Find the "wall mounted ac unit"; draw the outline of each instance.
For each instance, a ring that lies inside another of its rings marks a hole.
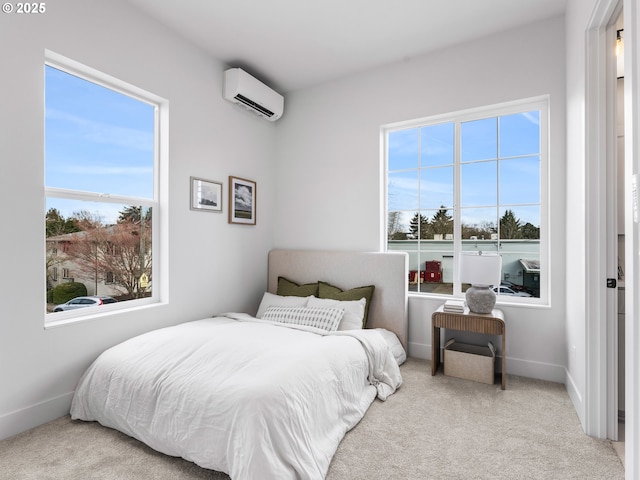
[[[270,121],[274,121],[280,118],[283,114],[284,102],[284,97],[240,68],[233,68],[225,71],[224,76],[223,97],[232,102],[242,105],[262,117]]]

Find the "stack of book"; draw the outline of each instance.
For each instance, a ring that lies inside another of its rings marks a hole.
[[[465,309],[465,302],[462,300],[448,300],[444,302],[443,311],[445,312],[460,313],[464,313]]]

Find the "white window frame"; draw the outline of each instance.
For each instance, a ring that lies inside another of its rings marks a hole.
[[[384,175],[383,190],[383,202],[382,243],[384,251],[388,251],[388,183],[389,173],[388,150],[388,134],[396,131],[450,122],[457,124],[466,122],[536,110],[540,110],[540,274],[540,297],[516,297],[498,296],[498,305],[510,305],[551,306],[550,279],[550,247],[549,243],[550,233],[549,210],[549,95],[535,97],[428,117],[381,126],[381,154]],[[412,296],[447,299],[452,297],[463,298],[464,294],[461,290],[461,283],[459,279],[459,259],[462,252],[462,243],[460,223],[461,173],[461,154],[459,129],[456,125],[455,131],[454,166],[454,243],[453,247],[454,265],[454,275],[453,295],[428,293],[429,292],[408,292]]]
[[[45,198],[61,198],[73,200],[151,207],[153,211],[152,220],[152,256],[153,288],[150,297],[119,302],[102,306],[99,311],[92,309],[81,309],[58,312],[55,315],[44,313],[44,326],[48,328],[93,319],[118,312],[158,305],[168,302],[168,263],[166,258],[168,234],[167,224],[168,146],[168,101],[159,96],[49,50],[45,50],[45,58],[44,65],[52,67],[85,80],[154,106],[154,159],[153,198],[149,199],[75,190],[44,186]],[[43,252],[46,257],[46,246]],[[43,277],[46,283],[46,273]]]

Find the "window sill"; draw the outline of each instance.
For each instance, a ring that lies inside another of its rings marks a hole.
[[[499,300],[496,303],[496,308],[514,308],[537,309],[550,309],[551,305],[542,301],[541,299],[537,299],[536,303],[522,301],[518,302]],[[451,299],[462,299],[465,297],[456,297],[452,295],[441,295],[413,292],[408,292],[408,296],[411,300],[413,298],[428,301],[439,302],[441,303]]]
[[[51,320],[48,318],[53,314],[46,314],[44,326],[45,330],[73,325],[75,324],[87,322],[125,313],[127,314],[138,311],[161,307],[167,305],[165,302],[155,302],[126,306],[119,306],[119,308],[95,307],[88,307],[89,309],[96,308],[100,308],[101,312],[88,314],[79,314],[74,311],[72,315],[68,314],[62,318]],[[57,315],[66,313],[60,311]]]

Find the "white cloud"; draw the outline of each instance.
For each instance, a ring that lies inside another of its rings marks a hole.
[[[96,175],[100,176],[107,175],[147,175],[153,173],[153,167],[139,167],[117,166],[82,165],[68,165],[58,169],[59,173],[89,175]]]
[[[153,151],[155,133],[98,122],[91,120],[56,109],[47,108],[46,113],[46,121],[58,121],[73,125],[76,131],[74,134],[90,142],[110,145],[143,151]]]
[[[241,185],[236,185],[234,197],[236,208],[245,210],[246,209],[250,209],[252,204],[252,191],[249,187]]]

